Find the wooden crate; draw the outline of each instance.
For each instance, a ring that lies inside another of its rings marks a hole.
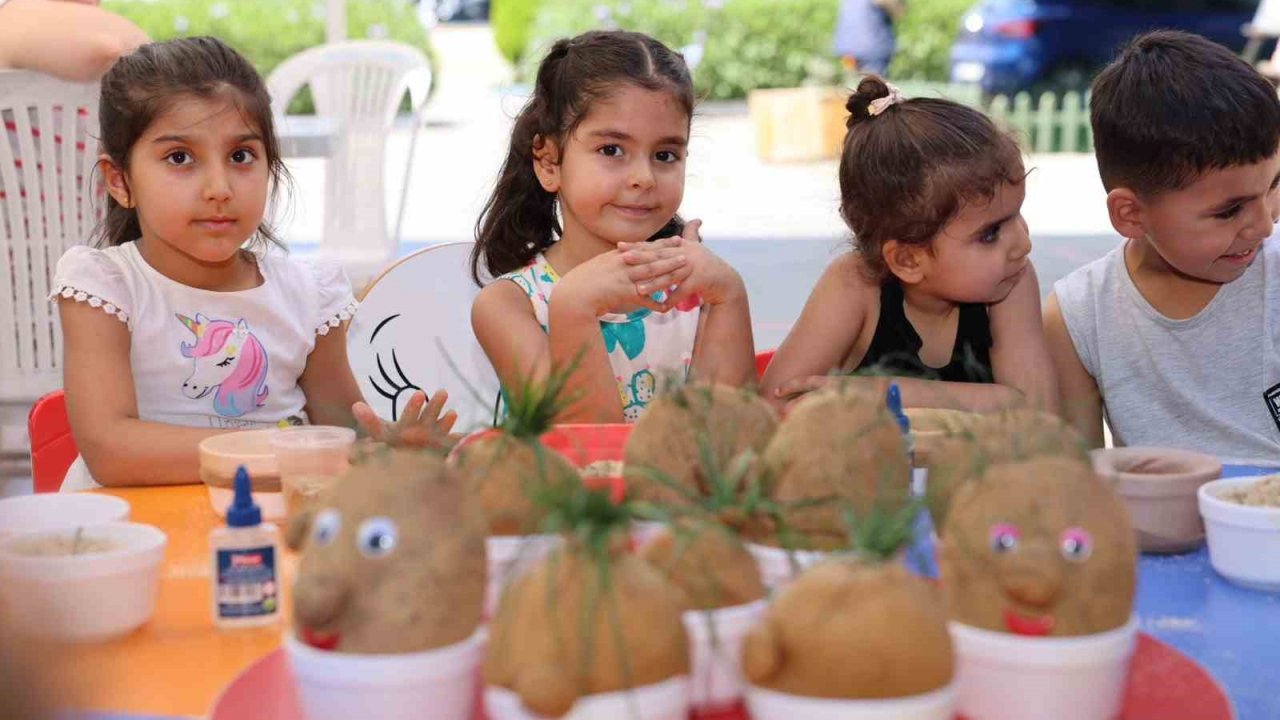
[[[847,92],[832,87],[802,87],[796,88],[757,90],[748,94],[748,108],[755,130],[758,156],[765,162],[784,162],[826,160],[839,157],[845,134]]]

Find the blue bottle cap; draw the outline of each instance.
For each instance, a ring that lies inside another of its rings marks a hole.
[[[895,383],[890,383],[886,397],[886,404],[888,409],[894,417],[902,433],[906,434],[910,432],[910,422],[908,417],[903,410],[899,386]]]
[[[261,524],[261,512],[259,507],[254,503],[252,498],[250,477],[245,466],[241,465],[237,469],[234,481],[235,495],[233,502],[228,508],[226,514],[227,525],[231,527],[251,527]]]

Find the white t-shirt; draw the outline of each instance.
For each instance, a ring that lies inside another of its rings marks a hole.
[[[56,267],[51,300],[72,300],[98,307],[127,325],[131,335],[130,358],[140,420],[203,428],[241,428],[303,422],[306,399],[298,383],[317,338],[352,316],[357,304],[341,268],[317,262],[301,262],[275,249],[255,255],[264,282],[259,287],[236,292],[216,292],[185,286],[159,273],[144,260],[134,242],[105,249],[73,247],[64,254]]]
[[[1171,319],[1159,313],[1141,294],[1126,269],[1123,246],[1058,281],[1054,286],[1068,331],[1083,367],[1096,381],[1116,444],[1181,448],[1211,454],[1228,463],[1280,466],[1280,355],[1276,344],[1280,328],[1280,244],[1274,240],[1265,243],[1257,258],[1241,277],[1222,286],[1210,303],[1190,319]]]

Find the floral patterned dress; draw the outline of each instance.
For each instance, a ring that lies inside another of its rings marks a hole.
[[[644,308],[625,314],[612,313],[599,316],[599,322],[610,364],[614,374],[625,420],[629,423],[635,422],[653,398],[660,377],[673,372],[682,380],[688,373],[697,332],[701,308],[700,300],[696,297],[663,314]],[[525,292],[544,331],[549,331],[548,310],[549,299],[560,277],[542,254],[538,254],[530,264],[521,270],[503,275],[498,279],[514,282]]]

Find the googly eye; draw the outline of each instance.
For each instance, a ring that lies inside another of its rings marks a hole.
[[[1020,532],[1016,526],[1006,523],[1000,523],[992,526],[989,537],[990,541],[990,546],[995,553],[1000,554],[1013,551],[1017,548],[1020,540]]]
[[[326,509],[317,514],[313,522],[312,533],[312,542],[316,545],[322,547],[330,544],[341,530],[341,514],[335,509]]]
[[[360,525],[357,535],[357,546],[360,552],[367,557],[372,558],[384,557],[395,549],[398,539],[398,528],[395,522],[385,517],[375,517],[366,520]]]
[[[1080,563],[1089,559],[1093,549],[1093,541],[1089,532],[1081,528],[1070,528],[1062,532],[1059,545],[1062,556],[1068,561]]]

